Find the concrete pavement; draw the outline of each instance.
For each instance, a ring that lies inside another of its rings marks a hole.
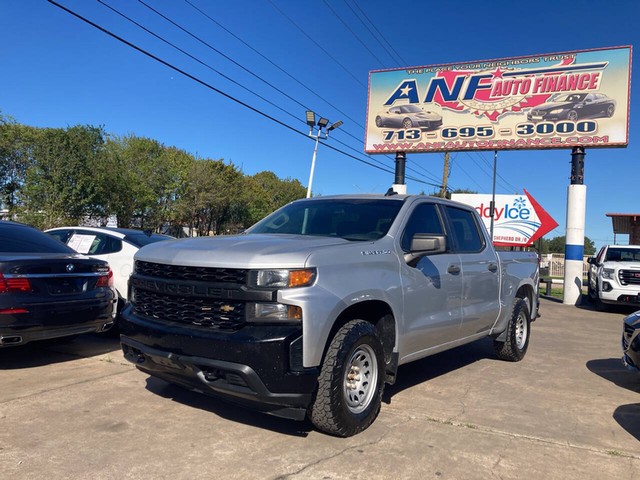
[[[196,479],[200,478],[381,479],[619,479],[640,478],[640,376],[624,370],[620,362],[621,321],[626,311],[599,313],[588,307],[578,308],[543,299],[540,318],[533,324],[529,353],[521,363],[507,363],[495,359],[490,341],[481,341],[401,367],[397,384],[387,388],[380,416],[369,429],[353,438],[337,439],[312,430],[308,423],[294,422],[259,414],[175,387],[145,375],[123,360],[116,340],[92,336],[81,337],[66,345],[25,347],[0,350],[0,475],[7,479]]]

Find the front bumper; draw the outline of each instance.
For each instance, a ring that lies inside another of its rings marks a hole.
[[[635,305],[640,305],[640,293],[639,289],[629,289],[617,288],[614,284],[611,290],[605,291],[601,288],[598,294],[600,299],[603,303],[612,304]]]
[[[640,311],[627,316],[623,321],[622,339],[621,343],[623,355],[622,360],[623,365],[629,369],[635,371],[640,371]]]
[[[317,368],[302,368],[302,331],[300,326],[277,326],[255,325],[247,326],[237,331],[226,331],[165,323],[133,315],[129,306],[123,312],[120,325],[122,347],[125,358],[143,372],[189,389],[215,396],[221,396],[243,405],[278,416],[300,420],[304,418],[317,383]]]

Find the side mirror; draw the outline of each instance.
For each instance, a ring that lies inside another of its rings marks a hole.
[[[429,254],[437,254],[446,252],[447,246],[447,237],[444,235],[435,235],[418,233],[413,236],[410,247],[410,252],[404,255],[406,263],[413,266],[416,261],[422,257]]]
[[[595,257],[588,257],[587,262],[588,264],[593,265],[597,265],[597,261]]]

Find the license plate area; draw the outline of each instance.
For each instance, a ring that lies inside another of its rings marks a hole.
[[[68,295],[79,294],[84,292],[86,288],[86,279],[70,278],[72,279],[54,279],[49,282],[48,286],[48,290],[49,294],[54,295]]]

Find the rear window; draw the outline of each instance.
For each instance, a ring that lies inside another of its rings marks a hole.
[[[75,251],[56,239],[34,228],[25,225],[10,223],[0,223],[0,252],[15,253],[76,253]]]

